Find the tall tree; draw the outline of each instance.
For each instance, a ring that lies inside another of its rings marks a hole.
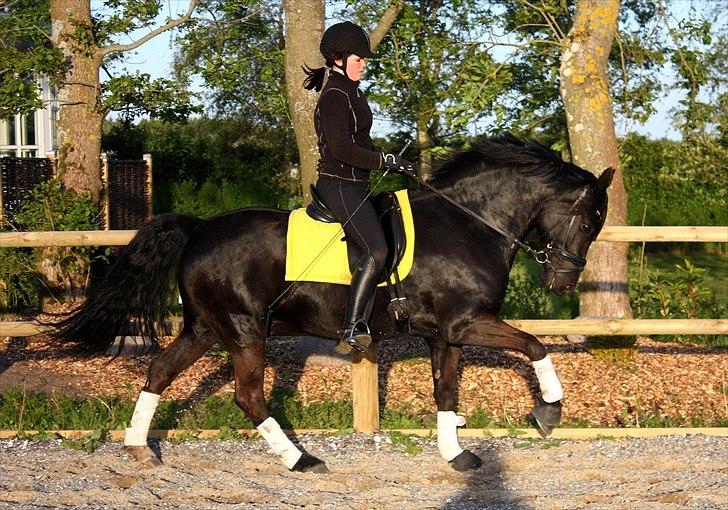
[[[176,77],[184,83],[195,77],[199,77],[205,85],[205,104],[209,113],[218,117],[240,117],[250,122],[263,124],[267,127],[290,129],[285,93],[283,5],[277,0],[199,0],[195,18],[182,27],[175,54],[174,71]]]
[[[625,225],[627,217],[627,199],[619,164],[619,150],[615,130],[607,70],[608,59],[613,42],[621,0],[577,0],[574,20],[563,47],[560,71],[560,89],[566,115],[571,153],[576,164],[598,175],[609,166],[617,170],[609,194],[609,206],[606,225]],[[583,277],[580,296],[580,314],[588,316],[632,317],[628,294],[627,253],[627,243],[596,242],[591,246],[589,262]]]
[[[50,76],[56,86],[60,107],[58,129],[59,169],[62,180],[67,187],[98,201],[101,187],[100,170],[100,140],[103,120],[110,109],[120,109],[130,112],[144,112],[154,117],[166,119],[178,119],[190,113],[189,96],[179,85],[168,80],[152,80],[145,74],[114,76],[102,85],[99,70],[124,53],[135,49],[154,37],[189,21],[197,0],[191,0],[189,10],[182,16],[155,27],[155,20],[163,5],[161,0],[109,0],[104,4],[103,13],[93,13],[91,0],[23,0],[6,6],[2,24],[13,28],[8,33],[38,33],[36,38],[27,38],[23,44],[14,44],[8,59],[3,61],[0,97],[5,98],[16,92],[16,99],[0,101],[3,115],[27,111],[38,106],[37,86],[31,85],[42,75]],[[138,29],[149,29],[147,33],[130,43],[120,44],[115,41]],[[23,80],[22,94],[17,94],[19,80]]]
[[[420,172],[425,178],[429,175],[432,157],[443,136],[462,132],[468,124],[488,113],[487,106],[493,98],[494,91],[500,92],[509,79],[508,72],[498,73],[498,67],[488,53],[481,48],[477,38],[482,34],[481,15],[481,3],[461,1],[420,0],[406,3],[393,27],[381,43],[380,57],[370,64],[372,77],[369,89],[370,97],[378,105],[378,113],[386,118],[397,128],[415,133],[420,153]],[[361,0],[356,3],[360,18],[367,20],[372,9],[369,0]]]

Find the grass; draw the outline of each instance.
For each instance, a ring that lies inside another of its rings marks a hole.
[[[0,429],[18,431],[27,439],[58,439],[47,430],[93,430],[87,437],[68,442],[67,446],[88,450],[94,449],[104,441],[108,430],[119,430],[126,427],[133,411],[134,403],[117,397],[104,399],[45,394],[13,389],[0,393]],[[229,397],[212,396],[191,405],[173,401],[161,401],[151,429],[185,429],[191,431],[206,429],[219,429],[219,439],[240,439],[237,429],[250,429],[255,428]],[[351,400],[315,402],[304,406],[293,392],[279,391],[274,394],[269,406],[273,415],[284,429],[330,429],[345,432],[353,431],[353,414]],[[623,417],[625,425],[644,427],[728,427],[728,420],[707,421],[698,417],[685,419],[659,415],[652,410],[630,409]],[[415,429],[436,427],[436,413],[386,408],[382,412],[381,429]],[[478,408],[466,419],[471,428],[507,428],[511,437],[523,435],[523,429],[532,428],[527,417],[504,416],[496,421]],[[583,422],[564,423],[563,427],[579,427],[588,428],[594,425]],[[37,434],[29,435],[26,430],[37,430]],[[191,433],[189,438],[176,438],[182,441],[196,436]]]

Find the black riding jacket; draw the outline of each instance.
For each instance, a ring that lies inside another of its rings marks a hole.
[[[328,81],[323,88],[315,110],[314,120],[320,157],[317,170],[320,176],[325,176],[358,182],[368,182],[370,169],[380,169],[383,165],[383,158],[380,152],[375,151],[370,134],[372,123],[372,112],[364,96],[358,88],[358,83],[337,72],[330,72]]]

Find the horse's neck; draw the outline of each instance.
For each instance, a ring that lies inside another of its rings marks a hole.
[[[540,206],[550,193],[550,188],[532,177],[501,173],[494,171],[487,174],[463,178],[451,184],[445,192],[455,200],[482,215],[491,225],[496,226],[519,238],[523,237],[529,230],[538,212]]]

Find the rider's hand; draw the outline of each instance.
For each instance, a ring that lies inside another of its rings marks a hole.
[[[388,168],[391,170],[407,174],[408,173],[414,173],[414,165],[407,160],[396,154],[387,154],[383,153],[383,167]]]

